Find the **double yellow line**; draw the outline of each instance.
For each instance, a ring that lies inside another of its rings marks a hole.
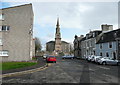
[[[17,76],[21,75],[28,74],[39,71],[46,70],[44,69],[49,68],[47,67],[53,65],[49,63],[50,64],[47,64],[42,67],[38,68],[25,71],[17,72],[11,73],[0,75],[0,78],[9,77]]]

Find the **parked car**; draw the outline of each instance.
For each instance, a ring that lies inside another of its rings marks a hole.
[[[108,57],[104,57],[98,60],[99,65],[100,64],[105,65],[109,64],[110,65],[119,65],[120,63],[120,61],[113,59],[112,59]]]
[[[61,57],[63,58],[61,59],[72,59],[76,58],[72,55],[66,55]]]
[[[94,56],[95,55],[90,55],[87,57],[87,61],[89,61],[90,62]]]
[[[46,63],[52,62],[56,63],[56,56],[47,56],[46,61],[48,62]]]
[[[100,58],[102,58],[102,56],[93,56],[91,60],[93,62],[97,63]]]
[[[43,59],[46,59],[48,55],[43,55]]]

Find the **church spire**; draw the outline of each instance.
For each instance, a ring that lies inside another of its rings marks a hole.
[[[57,19],[57,26],[59,26],[59,16]]]
[[[59,24],[59,16],[57,19],[56,31],[55,36],[55,51],[57,52],[61,52],[62,48],[61,50],[61,36]]]
[[[60,28],[59,25],[60,27],[59,22],[59,16],[57,19],[56,31],[56,34],[60,33]]]

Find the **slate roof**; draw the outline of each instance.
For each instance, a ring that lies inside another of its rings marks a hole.
[[[55,43],[55,41],[50,41],[45,44],[51,43]],[[60,41],[63,43],[69,44],[69,43],[65,41]]]
[[[91,31],[90,33],[86,34],[87,39],[93,38],[99,35],[102,31],[98,30],[94,30],[96,31]],[[93,34],[93,33],[95,33],[94,37]],[[87,38],[87,36],[88,36],[88,37]]]
[[[116,41],[116,38],[120,38],[120,28],[112,31],[111,31],[103,33],[102,33],[97,37],[97,41],[96,44],[109,42],[114,41]]]
[[[94,31],[89,32],[91,33],[85,34],[87,35],[80,40],[81,41],[83,41],[88,39],[93,38],[99,35],[99,33],[100,35],[102,31],[98,30],[94,30]],[[93,33],[95,33],[95,36],[93,36]],[[88,36],[88,37],[87,38],[87,36]]]

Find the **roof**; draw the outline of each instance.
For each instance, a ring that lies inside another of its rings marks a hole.
[[[65,41],[60,41],[63,43],[69,44],[69,43]]]
[[[50,41],[45,44],[51,43],[55,43],[55,41]],[[69,43],[65,41],[60,41],[63,43],[69,44]]]
[[[111,42],[112,41],[116,41],[116,38],[120,38],[120,27],[119,29],[106,32],[102,33],[97,37],[97,41],[96,42],[97,44],[102,43]]]
[[[28,5],[32,5],[32,3],[28,4],[25,4],[16,6],[4,8],[2,8],[2,10],[7,9],[19,7]]]
[[[91,31],[87,34],[86,35],[87,40],[88,39],[93,38],[98,36],[102,31],[98,30],[94,30],[96,31]],[[93,35],[94,32],[94,37]]]
[[[93,38],[97,37],[100,33],[101,34],[102,31],[98,30],[93,30],[95,31],[90,31],[90,32],[86,34],[86,36],[79,40],[82,41]],[[93,37],[93,32],[95,35]]]
[[[55,41],[50,41],[45,44],[51,43],[55,43]]]

